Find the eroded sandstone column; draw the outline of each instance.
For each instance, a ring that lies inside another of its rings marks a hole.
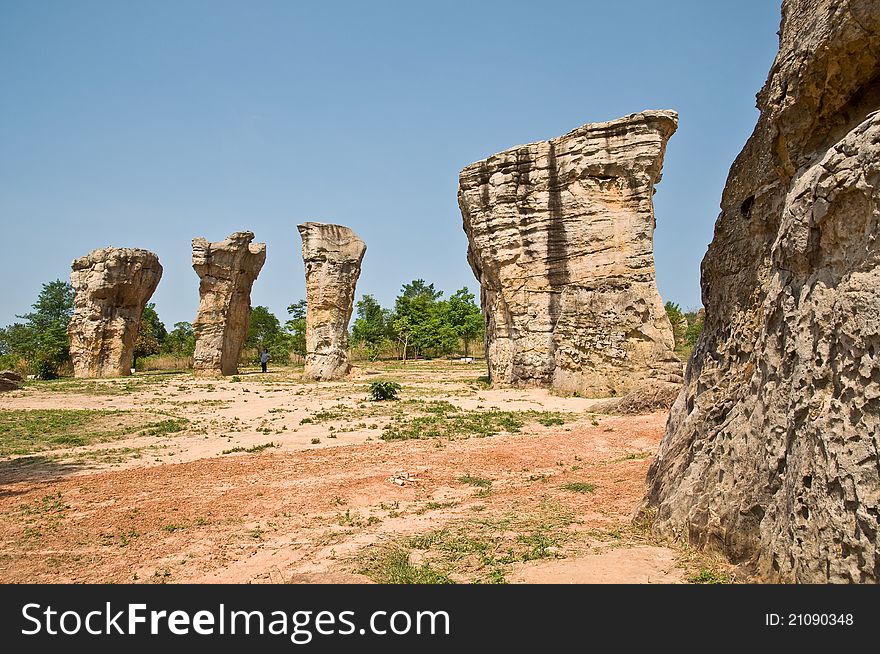
[[[647,515],[657,530],[727,554],[733,562],[752,564],[765,580],[811,582],[880,582],[880,457],[877,450],[880,431],[880,112],[880,5],[874,0],[784,0],[779,52],[757,101],[761,114],[753,134],[731,168],[713,240],[702,263],[702,293],[706,311],[704,329],[689,363],[683,390],[674,404],[660,450],[648,474],[651,485]]]
[[[317,380],[339,379],[350,371],[347,347],[347,327],[352,314],[356,283],[360,275],[361,265],[366,249],[364,242],[348,227],[314,222],[297,225],[303,241],[302,252],[305,268],[307,294],[306,347],[307,353],[303,378]]]
[[[460,173],[458,199],[469,244],[468,260],[481,286],[481,302],[486,321],[486,350],[491,380],[498,385],[549,386],[560,392],[592,395],[623,394],[649,380],[681,381],[682,365],[673,354],[673,333],[656,287],[653,251],[654,216],[652,198],[655,184],[660,178],[666,143],[677,127],[677,113],[670,111],[647,111],[604,123],[588,124],[555,139],[515,147],[464,168]]]
[[[238,361],[242,346],[247,336],[251,309],[250,298],[251,289],[266,259],[266,245],[262,243],[252,243],[255,235],[251,232],[235,232],[222,241],[212,243],[203,238],[197,238],[192,241],[192,252],[193,267],[200,279],[200,304],[193,326],[196,342],[194,357],[194,374],[207,377],[236,374],[238,368]]]
[[[129,375],[133,364],[133,354],[143,310],[159,283],[163,270],[156,255],[148,250],[125,248],[102,248],[74,261],[72,265],[71,282],[75,292],[74,311],[68,327],[70,351],[75,377],[82,378],[109,377]]]

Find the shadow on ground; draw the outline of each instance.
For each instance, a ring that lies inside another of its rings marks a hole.
[[[27,492],[32,489],[27,488],[16,490],[4,487],[7,484],[12,484],[25,481],[34,482],[48,481],[69,475],[88,467],[82,464],[64,463],[45,456],[35,455],[0,461],[0,497],[7,497]]]

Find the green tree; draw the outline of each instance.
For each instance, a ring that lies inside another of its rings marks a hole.
[[[442,295],[442,291],[435,290],[433,284],[427,284],[422,278],[402,286],[401,293],[395,300],[395,308],[390,320],[392,332],[398,343],[403,361],[407,360],[409,349],[413,348],[416,356],[433,342],[442,337],[432,333],[432,322],[436,323],[437,315],[431,310]]]
[[[23,360],[29,370],[39,378],[46,379],[57,376],[62,366],[69,361],[69,341],[67,329],[74,308],[74,290],[68,282],[56,280],[44,285],[36,301],[32,306],[33,311],[16,317],[23,319],[24,323],[16,323],[5,328],[2,335],[3,348],[9,356],[17,360]]]
[[[370,359],[375,360],[378,356],[382,346],[387,340],[389,312],[383,309],[373,296],[365,294],[357,304],[357,318],[352,327],[352,342],[365,345]]]
[[[449,301],[436,301],[427,305],[426,312],[422,319],[415,325],[413,342],[417,349],[417,352],[426,354],[430,352],[434,355],[448,355],[456,349],[459,341],[459,337],[449,318]]]
[[[429,304],[438,300],[444,295],[442,291],[435,290],[433,283],[428,284],[422,279],[418,279],[402,286],[401,297],[410,300],[418,298],[423,298],[427,299]]]
[[[287,310],[290,317],[285,324],[285,329],[290,337],[290,341],[291,351],[296,353],[302,356],[306,356],[306,329],[307,301],[303,299],[288,306]]]
[[[705,313],[703,309],[696,311],[690,311],[684,315],[688,321],[688,326],[684,336],[684,343],[693,349],[703,329]]]
[[[675,347],[678,348],[684,343],[684,338],[688,323],[679,305],[668,300],[665,304],[665,310],[671,324],[673,330],[674,342]]]
[[[164,324],[160,319],[153,303],[148,303],[144,308],[142,314],[134,351],[134,359],[136,359],[160,353],[163,344],[168,334],[167,330]]]
[[[260,349],[268,346],[271,341],[281,332],[281,327],[279,319],[265,306],[252,307],[250,317],[248,333],[245,343],[245,347],[255,348]]]
[[[180,358],[184,358],[193,356],[195,348],[195,337],[192,326],[189,322],[179,322],[174,324],[172,331],[167,334],[162,345],[162,352],[169,355]]]
[[[272,360],[277,363],[285,364],[289,362],[292,345],[292,337],[282,329],[279,319],[264,305],[252,308],[248,333],[244,346],[246,350],[258,350],[267,349]]]
[[[470,293],[468,288],[464,287],[451,295],[447,301],[447,320],[457,335],[462,340],[464,347],[464,356],[469,356],[469,344],[476,339],[482,339],[484,334],[484,323],[481,309],[475,302],[475,295]]]

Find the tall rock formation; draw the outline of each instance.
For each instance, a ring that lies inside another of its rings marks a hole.
[[[193,326],[196,342],[194,357],[194,372],[197,376],[210,377],[235,374],[238,370],[238,361],[242,346],[247,336],[250,316],[250,295],[252,287],[266,259],[266,245],[262,243],[251,244],[255,236],[251,231],[233,233],[223,241],[212,243],[203,238],[197,238],[192,241],[192,255],[193,267],[200,279],[200,304]]]
[[[131,371],[135,344],[144,307],[158,286],[163,270],[156,255],[148,250],[110,247],[95,250],[86,256],[75,260],[72,265],[71,282],[75,292],[74,311],[68,326],[70,341],[70,351],[75,377],[82,378],[110,377],[129,375]]]
[[[345,376],[350,370],[347,348],[347,327],[352,314],[356,283],[360,275],[361,265],[366,249],[364,242],[348,227],[314,222],[308,222],[297,226],[302,238],[302,252],[305,268],[307,295],[306,344],[307,354],[303,378],[317,380],[332,380]]]
[[[469,244],[468,260],[481,286],[481,301],[486,321],[487,357],[491,380],[498,385],[548,385],[560,392],[594,395],[623,394],[648,380],[681,381],[682,365],[673,354],[673,332],[656,287],[653,251],[654,216],[652,199],[655,182],[659,182],[666,143],[677,127],[677,113],[670,111],[646,111],[608,122],[588,124],[556,139],[515,147],[464,168],[460,173],[458,199]]]
[[[727,554],[735,562],[753,565],[761,579],[803,582],[880,582],[880,453],[880,132],[880,5],[874,0],[783,0],[779,51],[757,103],[761,114],[753,134],[731,168],[714,237],[702,265],[702,294],[706,311],[704,329],[688,365],[685,386],[674,404],[659,453],[649,472],[650,492],[646,514],[657,530]]]

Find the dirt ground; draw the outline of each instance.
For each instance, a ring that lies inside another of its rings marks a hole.
[[[592,414],[593,399],[556,397],[541,389],[488,389],[481,364],[419,362],[406,364],[372,364],[339,383],[305,383],[294,368],[263,374],[249,371],[223,380],[197,380],[187,373],[144,375],[115,380],[36,382],[0,397],[0,411],[28,409],[114,409],[129,418],[144,412],[188,421],[180,432],[153,434],[137,430],[106,442],[0,458],[0,582],[170,583],[189,582],[257,583],[430,582],[519,583],[681,583],[701,571],[702,562],[678,547],[655,543],[631,522],[645,489],[645,474],[662,435],[666,413],[621,417]],[[402,384],[399,402],[369,402],[368,384],[378,378]]]

